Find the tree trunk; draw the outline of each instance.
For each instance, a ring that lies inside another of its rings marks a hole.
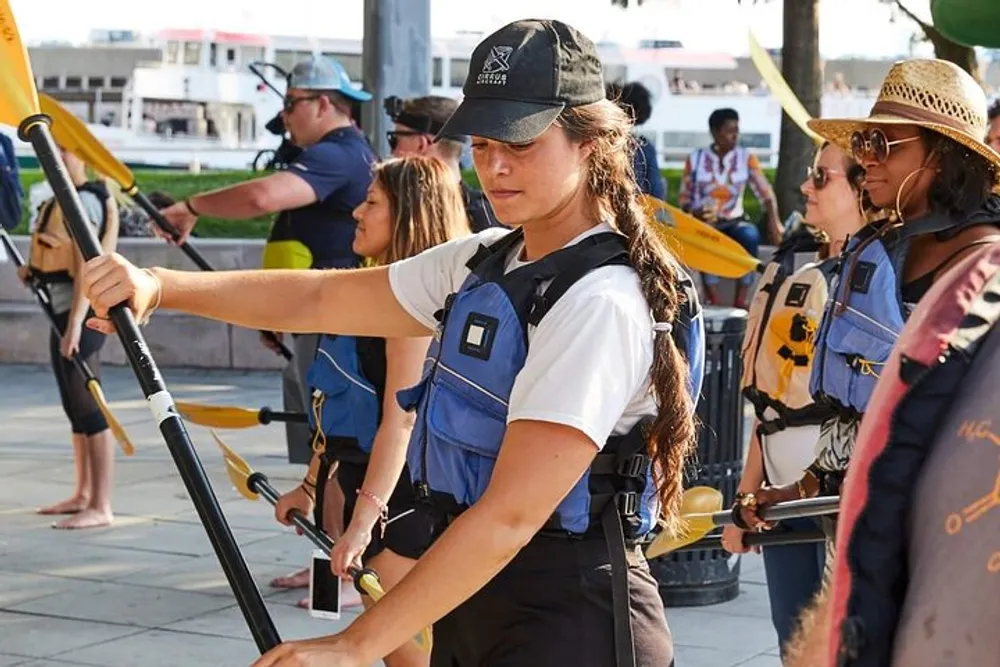
[[[811,116],[819,118],[821,109],[822,75],[819,51],[819,0],[783,0],[783,42],[781,60],[781,70],[785,79]],[[801,195],[799,187],[804,179],[815,149],[814,143],[786,114],[782,112],[779,159],[775,183],[775,189],[780,216],[784,219],[794,210],[801,207]]]

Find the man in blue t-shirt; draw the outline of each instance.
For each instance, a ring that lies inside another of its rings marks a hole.
[[[161,211],[185,241],[201,215],[232,219],[246,219],[268,214],[277,214],[263,255],[264,268],[326,269],[359,267],[361,259],[351,250],[356,224],[351,213],[366,197],[376,156],[352,120],[351,104],[370,100],[372,95],[354,87],[341,64],[329,58],[313,58],[297,63],[290,74],[281,118],[295,145],[303,149],[287,168],[263,177],[213,191],[196,194]],[[304,377],[317,349],[318,336],[313,334],[293,335],[294,359],[284,371],[284,406],[287,411],[305,412],[310,404]],[[307,463],[312,453],[307,425],[287,424],[289,461]]]

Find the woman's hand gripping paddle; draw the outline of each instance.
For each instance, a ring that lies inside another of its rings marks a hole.
[[[42,93],[38,95],[41,112],[53,118],[51,130],[56,142],[71,152],[97,171],[115,181],[144,211],[162,231],[178,242],[180,237],[169,222],[139,189],[132,171],[114,156],[91,132],[85,124],[53,98]],[[177,246],[203,271],[215,270],[197,250],[185,241]],[[270,332],[265,332],[287,361],[293,357],[292,352]]]
[[[697,271],[726,278],[740,278],[752,271],[762,272],[765,266],[749,253],[733,239],[691,215],[663,201],[649,195],[642,195],[639,200],[653,224],[652,228],[657,232],[682,264]]]
[[[213,437],[223,453],[229,478],[236,490],[247,499],[255,501],[262,495],[273,506],[277,505],[280,496],[264,474],[254,471],[248,463],[234,451],[213,431]],[[376,603],[385,593],[374,570],[353,567],[348,570],[353,578],[355,586],[360,593],[370,596]],[[298,510],[293,510],[290,516],[291,520],[314,545],[328,553],[332,548],[334,543],[329,536],[305,517]],[[430,628],[426,628],[413,639],[422,650],[429,652],[431,647],[431,637]]]
[[[280,644],[280,638],[214,494],[179,414],[137,325],[132,311],[123,303],[112,308],[109,313],[129,362],[211,542],[258,648],[263,653]],[[32,145],[66,220],[67,226],[84,259],[88,261],[103,254],[95,232],[88,223],[82,202],[68,174],[50,130],[52,118],[40,112],[38,96],[27,55],[8,0],[0,0],[0,123],[18,127],[18,136]]]
[[[176,405],[185,419],[194,423],[211,428],[232,429],[239,429],[268,424],[274,422],[297,423],[308,423],[306,413],[299,413],[275,411],[268,407],[264,407],[258,410],[240,407],[207,405],[178,401]]]
[[[733,510],[722,510],[722,495],[717,489],[701,486],[686,490],[682,499],[681,518],[686,527],[681,535],[672,535],[664,531],[657,535],[644,551],[647,558],[655,558],[699,541],[716,527],[734,523]],[[787,519],[836,514],[839,510],[839,496],[829,496],[778,503],[760,511],[761,518],[766,521],[778,521]]]
[[[134,452],[134,446],[122,425],[113,414],[108,404],[99,381],[87,364],[78,353],[74,353],[71,359],[78,370],[85,378],[86,387],[93,397],[99,409],[126,456],[132,456]],[[61,337],[63,333],[56,322],[54,313],[47,294],[36,285],[34,281],[29,280],[28,285],[42,309],[55,333]],[[25,261],[5,229],[0,226],[0,241],[19,268],[25,266]]]

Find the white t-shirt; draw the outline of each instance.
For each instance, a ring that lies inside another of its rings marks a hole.
[[[801,478],[805,470],[815,460],[815,445],[819,439],[821,427],[817,425],[808,425],[793,427],[768,435],[761,436],[764,467],[770,484],[776,486],[782,486],[794,483]]]
[[[641,290],[638,274],[629,266],[604,266],[590,272],[574,284],[547,313],[536,328],[529,325],[527,361],[515,379],[510,397],[507,423],[523,419],[560,423],[581,430],[601,449],[610,435],[625,435],[642,417],[657,413],[649,385],[654,346],[653,317]],[[448,295],[458,290],[470,272],[465,265],[481,245],[490,245],[510,231],[497,227],[440,245],[389,266],[390,285],[401,306],[412,316],[432,330],[438,326],[433,314],[442,307]],[[613,230],[608,224],[601,224],[576,237],[568,246],[594,234]],[[509,257],[506,272],[528,263],[519,260],[523,243]]]

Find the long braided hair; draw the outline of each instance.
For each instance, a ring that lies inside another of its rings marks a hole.
[[[631,135],[632,120],[611,100],[603,100],[596,103],[565,109],[557,121],[572,141],[589,143],[591,150],[589,157],[588,197],[599,219],[611,220],[627,238],[631,263],[640,278],[642,291],[656,322],[674,322],[682,303],[682,296],[678,286],[682,271],[666,246],[652,230],[638,198],[639,192],[633,173],[634,140]],[[663,507],[663,516],[668,530],[677,530],[685,461],[696,446],[696,428],[692,400],[688,392],[688,366],[669,332],[656,333],[651,374],[652,390],[658,406],[658,414],[648,434],[647,451],[653,461],[656,484]]]

